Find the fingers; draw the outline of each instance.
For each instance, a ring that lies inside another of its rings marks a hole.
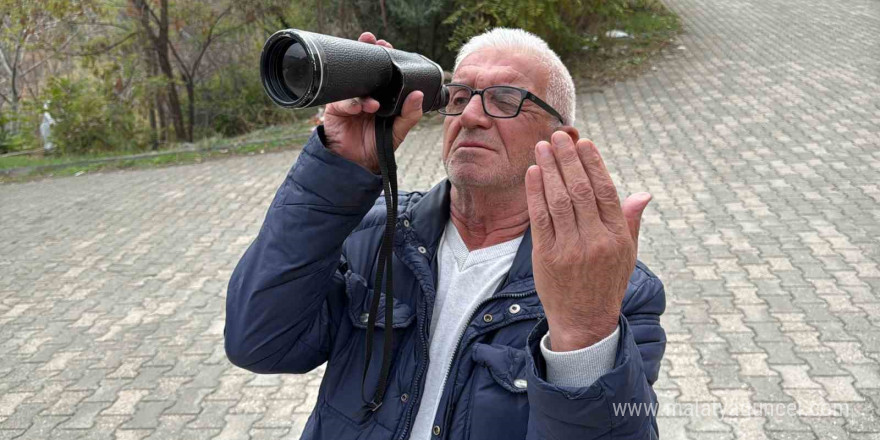
[[[526,186],[527,200],[531,226],[531,231],[533,246],[536,250],[543,250],[552,248],[555,242],[555,236],[553,224],[548,208],[544,190],[543,180],[540,166],[532,166],[527,170],[526,177]]]
[[[393,46],[385,40],[381,39],[377,40],[377,38],[373,33],[369,32],[364,32],[359,36],[358,41],[370,44],[375,44],[389,48],[393,49]]]
[[[561,131],[557,131],[551,136],[556,162],[560,169],[563,180],[569,195],[579,230],[585,232],[601,225],[592,184],[585,170],[572,139],[568,133]]]
[[[596,204],[601,220],[609,230],[621,231],[625,226],[621,211],[621,206],[616,188],[596,146],[592,141],[586,139],[578,140],[578,153],[591,182]]]
[[[397,148],[403,141],[408,132],[416,125],[422,116],[422,105],[424,96],[421,91],[414,91],[409,94],[403,104],[400,115],[394,121],[392,129],[394,140],[394,147]]]
[[[370,32],[364,32],[359,36],[358,41],[370,44],[376,44],[377,42],[375,35]]]
[[[376,99],[369,97],[362,97],[364,98],[359,98],[362,102],[362,107],[364,112],[370,113],[374,113],[378,111],[380,107],[380,103]]]
[[[630,196],[623,202],[622,211],[623,215],[626,220],[627,228],[634,242],[636,253],[637,254],[640,225],[642,215],[644,210],[652,198],[651,194],[644,192],[640,192]]]
[[[541,173],[546,201],[556,236],[570,236],[578,234],[576,219],[570,198],[550,145],[547,141],[541,141],[535,146],[537,164],[541,169]]]
[[[372,98],[367,97],[365,98],[353,98],[328,104],[326,111],[331,114],[342,116],[353,116],[363,112],[368,113],[375,113],[380,107],[379,102]]]

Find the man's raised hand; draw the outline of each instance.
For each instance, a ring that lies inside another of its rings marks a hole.
[[[592,345],[615,331],[627,283],[635,265],[641,215],[651,198],[649,193],[637,193],[627,198],[621,207],[615,186],[595,145],[584,138],[575,142],[566,132],[558,131],[551,136],[551,143],[542,140],[535,146],[536,165],[529,168],[526,177],[526,186],[533,244],[532,260],[536,289],[544,307],[550,331],[550,343],[554,351],[570,351]]]

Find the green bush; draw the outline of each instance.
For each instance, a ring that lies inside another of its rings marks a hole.
[[[382,19],[381,2],[360,0],[354,2],[357,29],[367,29],[394,43],[396,48],[422,53],[450,70],[457,51],[469,38],[495,27],[521,28],[541,36],[563,59],[580,53],[583,46],[596,44],[592,36],[602,37],[604,31],[614,26],[619,19],[636,10],[657,10],[663,7],[655,0],[395,0],[385,0],[385,20]],[[342,24],[332,22],[324,28],[335,29],[346,29]],[[358,35],[341,32],[335,32],[343,37],[354,38]],[[338,2],[331,1],[330,10]]]
[[[452,35],[455,25],[444,22],[454,9],[454,0],[385,0],[385,20],[383,20],[379,1],[369,0],[360,0],[355,2],[357,7],[355,11],[359,29],[372,31],[380,38],[393,42],[395,48],[422,54],[437,62],[445,68],[451,69],[455,54],[446,45]],[[358,36],[351,34],[344,37],[355,38]]]
[[[0,112],[0,154],[12,152],[36,147],[37,141],[32,131],[28,130],[22,130],[22,127],[29,127],[28,119],[24,113],[20,111],[16,114]]]
[[[316,109],[296,110],[292,111],[276,105],[270,100],[263,89],[258,70],[252,65],[243,63],[234,65],[213,75],[199,85],[196,92],[196,138],[220,135],[225,137],[243,134],[267,126],[279,124],[287,124],[301,117],[314,114]]]
[[[471,0],[455,0],[456,10],[446,19],[445,23],[456,25],[448,45],[450,50],[457,50],[473,36],[495,27],[508,27],[525,29],[543,38],[563,59],[576,53],[590,41],[589,35],[596,35],[608,24],[624,14],[631,5],[645,1],[609,0],[482,0],[475,2]]]
[[[134,111],[132,106],[116,98],[112,92],[105,90],[98,81],[87,77],[83,79],[53,78],[49,80],[45,95],[49,103],[49,111],[57,123],[52,128],[52,139],[61,154],[85,154],[119,150],[133,150],[141,148],[142,133],[138,130]]]
[[[561,49],[579,45],[579,38],[575,29],[569,28],[563,19],[559,9],[566,0],[489,0],[473,2],[457,0],[458,9],[447,18],[446,23],[457,23],[448,47],[453,50],[457,50],[473,36],[497,26],[525,29],[540,36],[546,40],[550,46],[559,52],[565,52]]]

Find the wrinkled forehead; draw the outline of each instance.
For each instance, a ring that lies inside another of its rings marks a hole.
[[[459,65],[454,73],[452,81],[480,89],[494,85],[511,85],[528,89],[534,93],[541,93],[547,85],[549,75],[545,64],[536,56],[511,50],[492,48],[485,48],[468,55]]]

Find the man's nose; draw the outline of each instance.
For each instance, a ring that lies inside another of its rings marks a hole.
[[[486,128],[491,125],[491,118],[484,111],[480,95],[474,94],[461,114],[461,123],[463,127],[470,128],[481,127]]]

